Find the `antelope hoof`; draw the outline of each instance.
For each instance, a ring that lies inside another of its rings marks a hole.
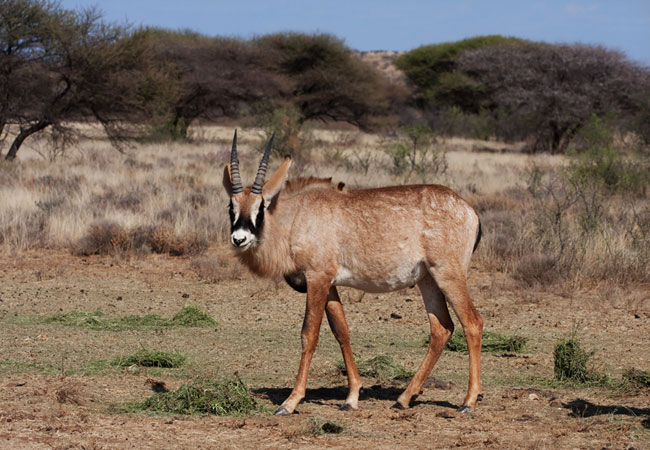
[[[477,402],[478,402],[482,401],[484,397],[483,394],[478,394],[477,398]]]
[[[392,405],[392,407],[393,409],[404,410],[408,409],[408,406],[405,406],[398,402],[397,402]]]
[[[279,407],[274,413],[275,416],[285,416],[293,414],[284,407]]]
[[[469,406],[465,405],[461,405],[457,410],[459,413],[466,414],[471,413],[473,410],[473,408]]]
[[[345,403],[339,407],[339,410],[344,411],[354,411],[358,409],[347,403]]]

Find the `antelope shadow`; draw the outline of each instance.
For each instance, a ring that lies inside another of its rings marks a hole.
[[[579,398],[567,403],[563,403],[563,407],[570,410],[569,417],[584,418],[602,415],[626,415],[634,417],[643,417],[642,424],[645,428],[650,428],[650,408],[644,408],[630,407],[623,405],[599,405]]]
[[[307,389],[303,402],[313,404],[322,405],[326,402],[340,400],[343,404],[348,393],[348,389],[344,386],[338,387],[323,387],[311,389]],[[369,399],[395,401],[403,391],[403,387],[376,385],[366,388],[362,388],[359,399],[361,401]],[[291,394],[291,388],[260,388],[253,391],[255,394],[264,396],[270,400],[274,405],[280,405]],[[433,401],[429,400],[421,401],[414,396],[409,406],[413,407],[421,404],[426,405],[432,405],[456,410],[460,406],[446,401]]]

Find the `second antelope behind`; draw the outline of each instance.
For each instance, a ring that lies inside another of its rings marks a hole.
[[[469,381],[467,393],[459,410],[469,412],[481,398],[480,365],[482,321],[469,296],[466,280],[470,259],[480,239],[481,233],[479,218],[470,205],[447,187],[436,185],[397,186],[372,189],[347,189],[331,184],[329,179],[298,179],[287,181],[291,160],[288,156],[266,183],[265,178],[273,137],[267,144],[253,186],[243,188],[237,154],[237,134],[235,130],[230,161],[224,171],[223,184],[230,197],[231,242],[240,260],[256,275],[273,278],[282,277],[296,290],[307,293],[306,309],[301,333],[302,353],[296,381],[292,392],[274,414],[283,415],[292,414],[305,395],[308,371],[318,339],[321,322],[325,313],[333,333],[340,344],[347,372],[349,392],[342,409],[357,409],[361,382],[350,345],[350,334],[336,286],[347,286],[373,293],[387,292],[418,285],[430,323],[431,340],[425,357],[406,389],[397,399],[396,407],[408,408],[412,397],[418,394],[452,333],[454,327],[448,308],[449,303],[462,325],[469,349]]]

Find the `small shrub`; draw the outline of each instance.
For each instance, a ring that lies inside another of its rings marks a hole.
[[[588,366],[589,361],[595,352],[588,352],[584,350],[576,336],[574,335],[563,339],[555,345],[554,352],[554,375],[556,380],[561,381],[567,381],[581,384],[588,383],[597,383],[604,382],[607,378],[597,373],[593,368]]]
[[[432,130],[425,126],[417,124],[403,127],[401,136],[396,142],[389,144],[385,151],[389,154],[392,159],[390,170],[394,175],[403,176],[405,181],[409,181],[413,176],[421,183],[431,182],[432,178],[443,175],[448,167],[445,153],[435,147],[435,136]]]
[[[143,141],[157,142],[182,141],[187,139],[187,135],[188,127],[183,117],[181,117],[175,120],[173,117],[159,117],[151,126],[148,135],[144,137]]]
[[[345,429],[341,425],[334,421],[327,421],[327,420],[317,416],[316,416],[309,419],[308,426],[308,430],[310,434],[314,435],[333,434],[337,434],[341,433]]]
[[[646,388],[650,388],[650,372],[637,369],[633,368],[627,368],[623,373],[623,380],[627,383],[633,385],[637,387]]]
[[[73,250],[75,254],[83,256],[96,255],[111,255],[131,252],[144,253],[152,252],[162,254],[168,254],[172,256],[181,256],[189,254],[198,254],[208,249],[209,243],[197,234],[191,234],[183,238],[178,237],[170,226],[165,225],[155,226],[141,226],[128,230],[115,222],[101,221],[91,225],[87,234],[77,242]]]
[[[294,175],[302,172],[311,161],[311,153],[314,146],[314,138],[311,132],[307,130],[304,124],[304,118],[297,110],[289,108],[278,108],[266,114],[262,115],[258,122],[263,131],[262,140],[264,146],[274,134],[274,138],[272,152],[282,159],[286,155],[291,155],[294,167],[292,169]]]
[[[160,351],[142,349],[135,353],[126,357],[118,357],[113,360],[112,365],[123,368],[133,366],[167,368],[177,368],[183,366],[185,362],[185,356],[178,353],[171,353]]]
[[[191,234],[182,238],[178,237],[170,227],[166,226],[160,226],[154,228],[151,235],[151,248],[155,253],[168,254],[172,256],[181,256],[190,254],[197,254],[201,253],[207,249],[209,244],[205,239],[196,234]]]
[[[171,322],[178,326],[189,327],[211,327],[219,325],[216,320],[208,314],[202,311],[197,306],[189,305],[182,308],[183,309],[172,317]]]
[[[180,239],[177,238],[172,228],[164,225],[155,227],[151,231],[151,247],[153,252],[163,254],[172,254],[172,252],[176,254],[183,254],[185,250],[183,243]]]
[[[216,382],[208,380],[197,380],[183,385],[174,391],[155,394],[143,402],[131,405],[130,409],[157,413],[190,415],[199,414],[213,414],[219,416],[244,416],[260,411],[261,407],[246,385],[240,378],[222,382]]]
[[[515,335],[512,336],[504,335],[494,332],[484,330],[482,334],[482,352],[498,353],[509,352],[519,353],[525,350],[526,339],[524,337]],[[468,353],[466,338],[462,330],[458,330],[453,333],[446,345],[445,349],[449,351]],[[428,345],[430,338],[429,336],[425,342]]]
[[[557,262],[553,257],[543,254],[535,254],[522,257],[516,265],[513,274],[513,278],[522,282],[529,286],[544,285],[550,285],[561,277],[562,273],[557,267]]]
[[[598,116],[592,115],[589,121],[581,131],[578,137],[578,147],[569,153],[571,163],[567,172],[567,177],[579,190],[596,189],[603,191],[607,194],[621,193],[628,195],[644,196],[650,184],[649,168],[646,160],[626,160],[614,146],[614,138],[611,130],[606,127]]]
[[[120,225],[114,222],[106,221],[100,221],[90,225],[88,232],[84,237],[79,240],[74,249],[74,253],[83,256],[109,254],[113,254],[128,250],[130,245],[128,232]]]
[[[569,155],[568,166],[553,169],[534,167],[529,172],[528,188],[536,207],[531,212],[528,241],[535,239],[537,246],[536,252],[545,258],[534,256],[522,260],[514,272],[515,276],[531,285],[552,282],[554,275],[561,275],[557,279],[579,285],[609,280],[622,284],[632,282],[647,282],[650,273],[647,269],[650,258],[647,242],[649,230],[645,205],[650,178],[647,162],[641,159],[625,159],[606,142],[598,143],[604,138],[593,131],[585,147]]]

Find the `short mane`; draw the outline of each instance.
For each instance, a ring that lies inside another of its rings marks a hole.
[[[335,189],[342,190],[343,184],[341,183],[337,186],[332,183],[332,178],[323,178],[309,177],[307,178],[298,178],[287,181],[286,187],[282,191],[284,195],[291,195],[308,190],[323,189]]]

